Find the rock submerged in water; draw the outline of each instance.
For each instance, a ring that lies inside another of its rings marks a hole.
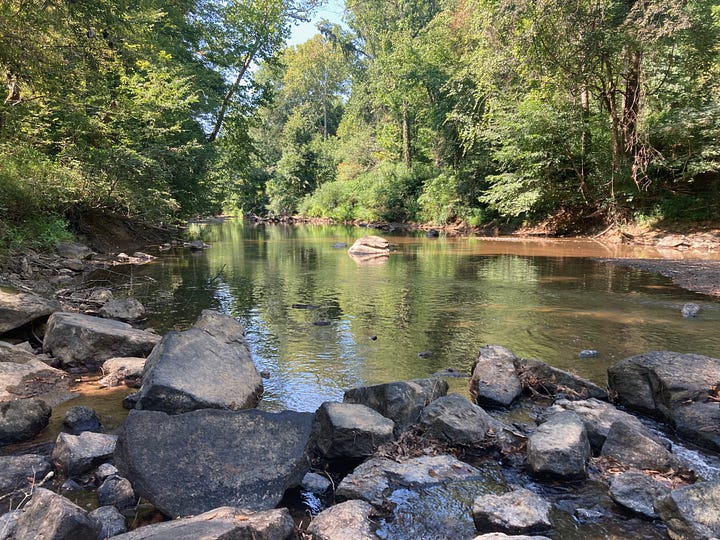
[[[696,304],[692,303],[688,303],[684,305],[681,310],[681,313],[684,318],[693,318],[697,316],[700,311],[700,306]]]

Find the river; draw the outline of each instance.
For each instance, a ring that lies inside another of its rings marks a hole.
[[[666,278],[639,270],[598,262],[596,258],[661,256],[653,248],[603,244],[589,240],[563,240],[461,237],[426,238],[422,232],[395,234],[378,233],[397,246],[393,255],[372,265],[356,262],[343,246],[372,231],[361,227],[323,226],[252,225],[236,219],[221,223],[192,225],[189,233],[212,246],[198,253],[179,248],[163,253],[153,264],[115,268],[111,280],[125,285],[121,293],[138,297],[150,312],[147,325],[162,333],[187,328],[204,308],[218,309],[241,320],[257,366],[267,375],[261,407],[269,410],[292,409],[312,412],[325,400],[341,400],[343,391],[354,386],[425,377],[448,367],[467,374],[479,349],[486,344],[500,344],[513,350],[518,356],[536,358],[604,385],[607,367],[624,357],[652,350],[669,350],[717,356],[720,346],[720,300],[679,289]],[[701,310],[697,318],[684,319],[679,311],[686,302],[699,303]],[[597,358],[579,359],[580,350],[597,350]]]

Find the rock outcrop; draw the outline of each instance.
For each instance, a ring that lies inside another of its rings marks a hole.
[[[195,515],[225,505],[254,510],[266,510],[276,507],[287,489],[299,484],[310,466],[306,453],[314,414],[288,411],[273,413],[256,410],[235,411],[205,409],[172,416],[162,412],[133,410],[128,416],[115,453],[115,462],[122,476],[130,480],[136,492],[150,501],[168,517]]]

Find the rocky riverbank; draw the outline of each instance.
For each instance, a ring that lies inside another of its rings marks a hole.
[[[448,393],[448,383],[441,377],[348,389],[342,402],[325,402],[315,413],[288,411],[272,413],[255,408],[262,399],[262,378],[257,371],[239,322],[215,311],[204,311],[190,329],[159,336],[114,319],[60,311],[58,304],[25,297],[1,308],[2,320],[32,325],[35,318],[48,318],[41,351],[25,345],[0,344],[0,449],[0,496],[7,513],[0,517],[0,538],[18,540],[29,538],[209,538],[328,539],[351,538],[497,538],[502,534],[555,537],[607,535],[655,538],[708,538],[720,535],[720,467],[699,467],[681,450],[680,439],[705,448],[705,463],[713,463],[720,448],[720,359],[658,351],[627,358],[609,368],[609,390],[536,360],[519,358],[501,346],[483,346],[469,372],[469,398]],[[119,433],[105,433],[99,416],[88,408],[72,407],[64,417],[64,430],[52,445],[32,446],[32,439],[46,427],[58,397],[66,394],[71,372],[101,365],[107,376],[102,384],[137,383],[137,372],[142,369],[139,391],[124,401],[130,412]],[[19,315],[21,306],[31,306],[36,315]],[[653,430],[643,418],[660,421]]]

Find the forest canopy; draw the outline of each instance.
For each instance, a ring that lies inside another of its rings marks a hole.
[[[50,241],[64,234],[78,216],[91,210],[156,221],[227,211],[354,220],[481,224],[493,221],[536,222],[553,217],[570,228],[648,218],[698,220],[717,219],[720,182],[720,4],[705,0],[562,0],[347,0],[343,26],[324,21],[310,41],[287,47],[291,26],[312,16],[316,3],[285,0],[160,1],[0,0],[0,72],[7,89],[0,102],[0,238],[5,247],[21,241]]]

